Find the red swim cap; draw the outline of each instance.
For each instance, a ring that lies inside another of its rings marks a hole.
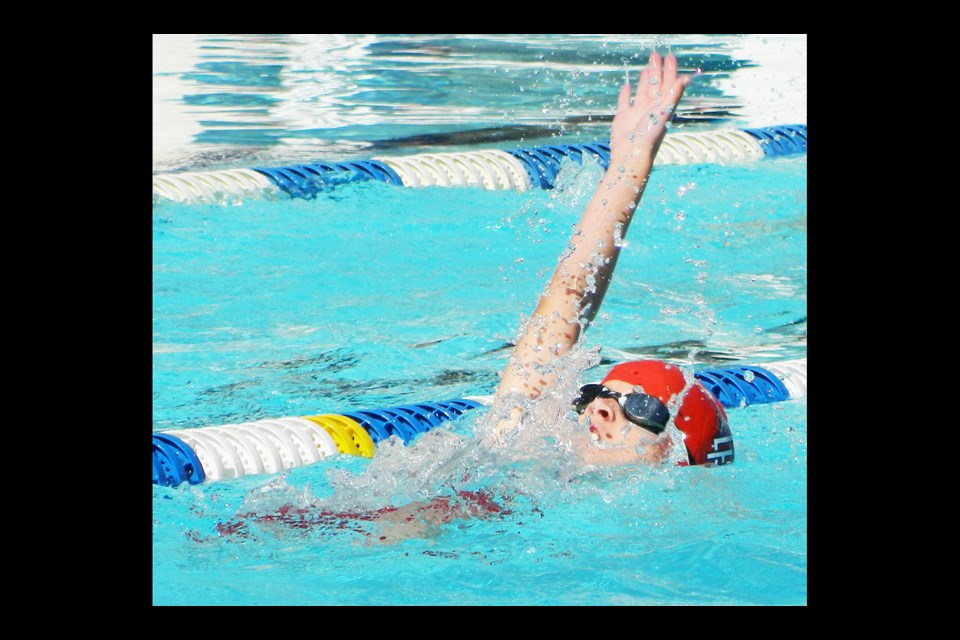
[[[687,383],[679,367],[657,360],[638,360],[619,364],[613,367],[601,382],[620,380],[642,388],[643,392],[655,396],[667,406],[674,396],[684,393],[682,401],[674,417],[674,425],[685,434],[684,444],[687,450],[690,464],[694,465],[712,463],[719,465],[732,463],[734,459],[734,448],[732,436],[724,408],[700,382],[696,381],[684,392]]]

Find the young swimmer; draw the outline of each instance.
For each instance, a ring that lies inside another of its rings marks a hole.
[[[652,52],[633,92],[628,82],[622,86],[611,126],[610,162],[573,235],[503,371],[490,412],[494,416],[504,416],[481,445],[504,447],[524,426],[533,400],[541,399],[558,378],[552,366],[572,349],[597,313],[613,275],[622,242],[642,196],[668,124],[691,78],[678,73],[676,57]],[[567,405],[589,420],[589,431],[595,441],[582,452],[586,463],[600,465],[657,464],[665,462],[674,446],[668,427],[670,419],[683,436],[688,459],[679,464],[726,464],[734,461],[734,448],[724,409],[702,384],[684,376],[679,368],[654,359],[617,364],[598,384],[586,384]],[[451,495],[438,496],[429,501],[362,511],[334,511],[304,507],[285,507],[272,514],[245,513],[237,520],[218,525],[218,536],[250,536],[250,522],[296,529],[320,525],[361,532],[375,542],[395,542],[409,537],[426,535],[437,527],[458,519],[503,517],[510,514],[511,497],[486,490],[472,491],[453,489]],[[377,524],[378,531],[370,533],[359,524],[365,522]]]

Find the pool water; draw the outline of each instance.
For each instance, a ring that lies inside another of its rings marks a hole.
[[[217,536],[215,523],[233,521],[259,502],[265,514],[279,504],[309,504],[332,464],[296,468],[282,481],[248,477],[210,487],[154,488],[154,603],[165,605],[803,605],[807,598],[806,497],[806,412],[803,403],[751,406],[734,414],[737,460],[733,468],[644,471],[598,478],[572,492],[547,492],[500,520],[463,520],[396,544],[376,544],[362,534],[333,527],[291,528],[252,525],[256,534],[250,537]],[[340,472],[364,473],[369,462],[355,457],[337,462]]]
[[[807,419],[806,398],[728,409],[736,446],[736,464],[723,467],[588,469],[573,464],[563,444],[578,426],[573,416],[547,428],[549,438],[501,452],[481,452],[474,438],[489,410],[477,408],[403,446],[394,438],[381,443],[373,459],[342,455],[282,473],[176,487],[153,486],[153,603],[159,605],[801,605],[807,602]],[[153,207],[153,430],[184,429],[278,417],[336,413],[491,394],[524,314],[530,313],[602,171],[596,164],[565,161],[555,189],[519,192],[435,187],[408,189],[371,181],[338,185],[309,200],[280,198],[243,201],[226,207],[156,201]],[[571,385],[599,379],[610,363],[637,357],[660,357],[693,369],[786,361],[806,357],[806,156],[793,156],[746,164],[665,166],[655,169],[600,314],[565,369]],[[504,508],[494,514],[433,524],[408,536],[396,524],[322,515],[398,508],[442,496],[458,501],[458,491],[483,492]],[[303,149],[302,142],[264,144],[251,156],[250,139],[219,138],[214,155],[222,166],[231,147],[244,158],[279,159]],[[194,171],[210,160],[208,135],[179,158]],[[412,125],[397,114],[383,140]],[[381,139],[349,127],[343,139]],[[600,37],[584,39],[583,56],[594,52]],[[472,130],[476,123],[454,121],[447,130]],[[577,94],[575,84],[548,95]],[[296,521],[277,516],[291,511],[304,516]],[[261,99],[280,95],[268,86]],[[703,38],[722,53],[720,41]]]

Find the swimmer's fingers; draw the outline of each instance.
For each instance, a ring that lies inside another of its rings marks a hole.
[[[650,73],[649,67],[642,69],[638,82],[634,102],[635,106],[643,103],[645,99],[646,93],[645,94],[646,89],[649,85]]]
[[[678,76],[677,69],[677,61],[675,56],[672,53],[665,56],[663,64],[663,82],[665,87],[669,89],[675,84]]]
[[[619,95],[616,110],[618,114],[624,112],[630,107],[631,95],[631,87],[628,79],[625,81],[621,88]]]
[[[678,104],[683,94],[686,87],[690,84],[691,78],[689,75],[680,75],[678,72],[678,66],[676,58],[673,54],[668,54],[664,60],[663,71],[663,101],[666,113],[672,116],[674,107]]]
[[[645,70],[647,76],[643,82],[639,83],[638,88],[638,101],[649,102],[655,100],[658,95],[663,90],[663,71],[661,58],[658,52],[655,50],[650,53],[648,65]]]

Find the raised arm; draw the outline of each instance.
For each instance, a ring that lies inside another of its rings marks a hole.
[[[510,357],[497,389],[497,397],[518,392],[535,399],[556,379],[544,366],[569,351],[598,311],[610,282],[620,251],[620,246],[643,193],[657,151],[666,131],[666,127],[691,77],[678,75],[676,58],[670,53],[663,61],[658,53],[652,52],[647,66],[640,75],[635,94],[627,81],[621,88],[611,129],[609,166],[572,235],[570,241]]]

